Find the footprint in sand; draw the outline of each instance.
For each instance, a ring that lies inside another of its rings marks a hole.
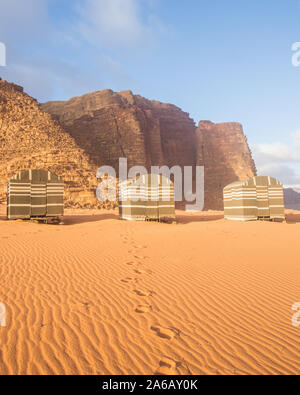
[[[179,337],[180,335],[180,331],[175,328],[167,328],[159,326],[152,326],[151,329],[152,331],[156,332],[157,336],[168,340],[172,340],[176,337]]]
[[[144,256],[140,256],[136,255],[135,254],[134,259],[140,260],[144,260],[148,258]]]
[[[161,360],[159,365],[160,365],[157,370],[154,374],[159,375],[192,375],[192,373],[188,365],[184,360],[181,362],[176,361],[170,357],[164,356]]]
[[[165,357],[160,361],[160,365],[156,372],[153,374],[162,375],[176,375],[177,373],[177,367],[179,364],[171,358]]]
[[[132,266],[136,265],[136,263],[131,261],[130,261],[125,263],[127,264],[125,265]]]
[[[88,310],[89,310],[90,304],[90,302],[81,302],[82,307],[83,306]]]
[[[126,265],[131,266],[139,266],[143,264],[144,263],[133,261],[130,261],[126,262]]]
[[[126,283],[130,283],[135,281],[136,283],[138,280],[139,279],[128,277],[126,278],[121,280],[121,282]]]
[[[139,296],[144,297],[146,297],[151,296],[155,294],[155,292],[150,290],[143,290],[135,289],[133,292]]]
[[[140,314],[143,314],[148,313],[151,309],[152,311],[152,306],[150,305],[140,305],[135,309],[135,313],[136,312]]]
[[[135,273],[141,275],[146,274],[150,274],[148,275],[152,274],[151,270],[147,270],[138,269],[134,270]]]

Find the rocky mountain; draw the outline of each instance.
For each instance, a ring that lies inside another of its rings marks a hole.
[[[81,148],[88,154],[90,159],[96,166],[107,165],[117,167],[119,158],[124,157],[128,158],[128,166],[141,165],[149,168],[153,165],[179,165],[183,166],[195,163],[194,139],[195,125],[188,115],[174,105],[151,101],[137,95],[133,95],[131,91],[116,93],[110,90],[105,90],[74,98],[66,102],[49,102],[42,105],[43,109],[53,115],[70,134]]]
[[[31,168],[45,168],[63,177],[66,189],[65,193],[67,206],[87,206],[96,204],[95,191],[97,184],[96,169],[82,149],[78,147],[73,138],[47,113],[42,110],[38,102],[23,92],[22,87],[0,80],[0,202],[6,201],[6,188],[8,180],[19,171]]]
[[[285,191],[284,192],[285,206],[287,209],[300,210],[300,189],[294,188],[287,188],[283,190]]]
[[[246,179],[256,175],[256,168],[241,124],[237,123],[225,123],[215,124],[209,121],[201,121],[196,131],[196,141],[197,165],[202,165],[205,169],[205,208],[223,210],[223,188],[234,181]]]
[[[241,125],[235,123],[217,124],[207,121],[200,122],[198,128],[188,114],[174,105],[148,100],[129,91],[117,93],[107,90],[92,93],[77,97],[65,102],[60,101],[41,104],[23,92],[23,88],[0,80],[0,200],[4,201],[7,181],[17,171],[28,168],[47,168],[62,176],[66,183],[66,200],[69,205],[86,206],[102,206],[95,200],[95,192],[97,184],[96,169],[102,165],[111,165],[117,170],[119,157],[128,157],[128,166],[141,165],[146,167],[166,165],[170,167],[175,165],[186,166],[205,165],[205,209],[223,209],[222,192],[224,186],[234,181],[250,177],[257,172]]]
[[[223,201],[222,192],[224,187],[231,182],[251,177],[256,174],[256,169],[241,125],[236,123],[214,124],[208,121],[201,121],[197,129],[189,115],[174,105],[151,101],[127,91],[116,93],[110,90],[105,90],[74,98],[66,102],[49,102],[42,105],[43,109],[53,115],[70,134],[81,148],[86,152],[93,163],[98,166],[105,164],[116,167],[120,156],[127,157],[129,166],[142,165],[149,169],[151,165],[186,166],[205,165],[205,208],[210,209],[223,209]]]

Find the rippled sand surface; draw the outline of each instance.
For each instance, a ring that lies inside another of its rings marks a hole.
[[[197,214],[178,213],[178,225],[118,221],[117,212],[68,211],[63,226],[4,221],[4,206],[0,223],[0,302],[5,303],[7,311],[7,327],[0,327],[0,374],[273,374],[298,374],[300,370],[300,328],[292,326],[292,305],[300,300],[300,213],[289,211],[287,223],[269,223],[263,222],[245,223],[224,221],[221,213],[212,212]]]

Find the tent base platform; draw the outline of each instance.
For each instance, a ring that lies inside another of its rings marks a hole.
[[[285,221],[285,216],[283,217],[273,217],[261,216],[257,218],[259,219],[257,220],[262,221],[279,222]]]
[[[50,224],[63,224],[63,220],[62,217],[32,217],[24,218],[16,217],[14,218],[12,217],[7,219],[10,221],[27,221],[39,223]]]
[[[161,219],[155,218],[148,218],[140,217],[134,218],[130,217],[126,217],[122,216],[124,217],[120,217],[120,220],[132,221],[145,222],[150,222],[167,223],[176,223],[176,218],[159,218]]]
[[[278,222],[282,222],[286,220],[285,215],[284,217],[280,216],[281,217],[276,217],[264,216],[247,218],[243,217],[237,217],[225,216],[224,218],[228,220],[240,221],[244,222],[253,221],[261,221]]]

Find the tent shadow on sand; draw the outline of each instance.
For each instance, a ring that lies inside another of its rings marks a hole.
[[[86,214],[78,215],[66,214],[63,218],[63,223],[67,226],[71,226],[86,223],[97,222],[107,220],[120,220],[119,214],[115,213],[102,213],[104,214],[84,215]],[[224,214],[209,214],[195,215],[188,216],[180,213],[176,215],[176,223],[185,225],[189,223],[200,222],[207,222],[216,221],[224,219]],[[6,221],[7,217],[4,215],[0,215],[0,221]],[[300,221],[300,212],[299,214],[299,223]]]
[[[64,225],[70,226],[75,225],[86,223],[103,221],[106,220],[118,220],[119,218],[120,217],[116,214],[112,213],[102,213],[104,214],[88,215],[65,215],[63,219]]]
[[[194,214],[192,215],[186,215],[179,213],[176,215],[176,219],[178,224],[187,224],[197,222],[207,222],[223,220],[224,218],[224,214],[222,213],[211,214],[203,212],[201,215]]]
[[[105,220],[119,220],[119,216],[116,214],[110,213],[106,213],[108,214],[90,215],[65,215],[63,218],[63,224],[66,226],[70,226],[77,225],[85,223],[97,222]],[[0,221],[7,221],[7,217],[2,215],[1,217],[0,215]]]

